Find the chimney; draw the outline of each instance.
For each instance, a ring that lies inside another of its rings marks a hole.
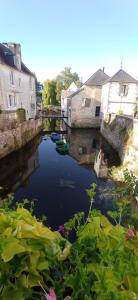
[[[103,73],[105,69],[105,68],[104,66],[103,69]]]
[[[14,59],[14,64],[19,71],[21,71],[21,46],[20,44],[12,43],[2,43],[7,47],[15,54]]]

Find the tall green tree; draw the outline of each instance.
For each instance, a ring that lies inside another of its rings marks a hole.
[[[63,71],[62,70],[58,76],[57,74],[56,81],[61,83],[63,85],[64,89],[67,89],[72,82],[74,81],[79,88],[81,85],[80,79],[78,74],[76,72],[72,73],[71,71],[71,67],[65,67]]]
[[[56,105],[56,81],[54,80],[46,80],[44,83],[44,87],[42,95],[42,99],[43,107],[44,108],[48,105]]]
[[[56,96],[57,104],[60,104],[61,98],[61,92],[64,88],[64,86],[62,82],[57,80],[56,83]]]

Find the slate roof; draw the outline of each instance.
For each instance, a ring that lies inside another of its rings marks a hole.
[[[69,97],[71,98],[78,94],[85,89],[83,88],[78,89],[76,92],[72,92]]]
[[[9,66],[16,69],[17,71],[17,69],[14,63],[14,55],[11,49],[10,49],[1,43],[0,44],[0,62]],[[35,74],[30,71],[24,64],[25,63],[21,62],[21,72],[23,72],[34,77],[35,77]]]
[[[92,86],[102,86],[105,81],[109,79],[109,77],[106,73],[105,74],[103,70],[100,69],[96,71],[83,85]]]
[[[123,70],[121,69],[111,77],[105,82],[113,82],[128,83],[136,83],[137,85],[137,80],[135,79],[130,75],[126,72]]]

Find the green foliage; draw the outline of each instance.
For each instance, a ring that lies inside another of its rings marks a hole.
[[[53,265],[53,259],[54,262],[66,259],[66,256],[69,252],[70,246],[69,242],[65,241],[58,233],[52,231],[31,215],[31,213],[20,205],[17,206],[17,209],[10,209],[9,207],[13,200],[13,196],[9,195],[0,208],[0,299],[7,300],[12,298],[14,299],[42,299],[42,293],[39,287],[39,282],[42,282],[47,289],[45,283],[48,282],[52,285],[52,279],[50,276],[50,271]],[[27,203],[26,199],[24,203]],[[37,288],[37,294],[36,291],[36,286]]]
[[[130,241],[126,239],[128,230],[119,225],[114,226],[102,215],[97,211],[92,212],[88,223],[78,231],[78,237],[75,243],[72,245],[70,254],[67,261],[64,261],[62,266],[57,266],[60,275],[60,279],[54,281],[54,289],[58,291],[59,299],[63,299],[62,296],[67,289],[73,300],[74,299],[93,299],[100,300],[115,299],[119,300],[124,299],[137,299],[138,295],[138,279],[137,268],[138,264],[137,251],[138,239],[136,234]],[[58,288],[62,283],[62,288],[58,289]]]
[[[64,86],[62,82],[58,80],[56,82],[56,99],[58,104],[60,104],[61,100],[61,92],[64,88]]]
[[[52,118],[54,119],[46,118],[48,119],[44,119],[43,122],[43,129],[46,131],[53,131],[60,130],[60,119]]]
[[[127,169],[123,171],[124,182],[119,184],[113,188],[110,192],[106,190],[102,193],[106,196],[112,196],[114,208],[114,211],[112,211],[108,212],[109,216],[113,219],[116,224],[121,224],[125,226],[129,223],[130,225],[134,225],[138,230],[138,215],[134,213],[133,214],[132,206],[132,202],[136,202],[137,199],[138,201],[138,181],[136,177],[130,172]]]
[[[117,210],[110,215],[116,221],[116,225],[111,224],[108,219],[104,216],[99,211],[92,209],[94,198],[96,191],[96,185],[93,183],[87,191],[90,201],[90,207],[87,217],[82,211],[77,214],[65,224],[60,226],[64,235],[68,238],[70,230],[75,230],[76,234],[76,240],[71,244],[57,232],[53,232],[34,217],[31,213],[22,206],[29,203],[25,198],[23,205],[18,204],[16,209],[10,209],[13,200],[13,196],[9,194],[6,200],[1,203],[0,214],[0,299],[7,300],[11,298],[23,300],[34,299],[45,299],[50,287],[52,287],[57,295],[57,300],[62,300],[67,296],[71,296],[71,300],[133,300],[138,299],[138,233],[132,225],[121,226],[123,216],[129,216],[129,210],[127,210],[129,203],[127,198],[122,197],[123,201],[118,202]],[[126,173],[125,178],[130,184],[126,193],[131,194],[131,188],[135,196],[137,193],[137,181],[130,174]],[[124,195],[124,190],[120,195]],[[33,207],[31,205],[31,212]]]
[[[62,71],[61,71],[59,75],[57,75],[56,80],[47,80],[44,82],[44,86],[42,96],[43,109],[44,108],[48,105],[59,105],[61,100],[61,92],[63,89],[67,89],[72,82],[74,81],[79,88],[81,85],[78,74],[76,72],[72,73],[70,67],[64,67],[66,68]],[[36,84],[39,85],[39,83]]]
[[[54,80],[47,80],[44,82],[44,86],[42,96],[42,100],[43,108],[44,108],[48,105],[56,105],[56,81]]]
[[[70,67],[65,67],[63,71],[61,71],[59,75],[56,78],[56,80],[62,84],[63,87],[64,85],[64,89],[68,89],[68,88],[72,82],[75,82],[78,87],[82,86],[81,85],[81,81],[80,83],[79,75],[75,72],[73,73],[72,74],[71,69]]]

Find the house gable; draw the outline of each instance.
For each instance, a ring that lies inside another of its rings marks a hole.
[[[105,74],[103,70],[100,69],[96,71],[83,85],[90,86],[102,86],[105,81],[109,79],[109,77],[106,73]]]

